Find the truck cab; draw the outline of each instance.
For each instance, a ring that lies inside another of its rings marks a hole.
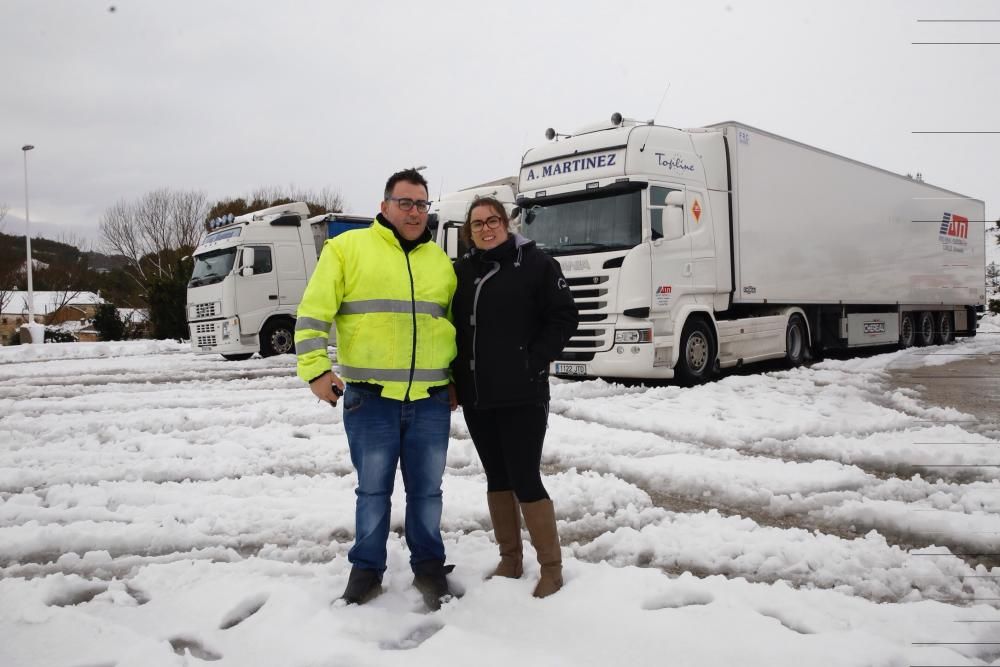
[[[231,360],[247,359],[256,351],[265,356],[294,352],[294,317],[309,276],[315,268],[318,259],[307,204],[297,202],[276,206],[237,217],[212,220],[207,234],[194,252],[194,267],[187,290],[187,314],[193,350],[200,353],[218,353]]]
[[[458,231],[463,225],[470,205],[478,198],[488,196],[497,198],[504,206],[509,216],[513,217],[516,206],[515,202],[516,192],[516,177],[507,177],[483,184],[467,188],[445,195],[438,201],[433,204],[428,224],[435,236],[436,242],[453,261],[462,256],[469,250],[460,239]],[[516,229],[516,220],[512,220],[512,230]]]

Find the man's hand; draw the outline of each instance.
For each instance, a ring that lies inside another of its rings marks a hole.
[[[455,411],[458,406],[457,394],[456,387],[454,383],[449,383],[447,391],[448,391],[449,400],[450,404],[450,410]]]
[[[343,396],[344,382],[333,371],[329,371],[310,382],[310,389],[315,396],[321,400],[329,403],[333,406],[337,405],[339,396]]]

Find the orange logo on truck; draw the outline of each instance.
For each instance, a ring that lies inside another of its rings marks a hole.
[[[695,200],[692,206],[692,212],[695,218],[696,222],[700,222],[700,217],[702,210],[698,201],[699,200]]]

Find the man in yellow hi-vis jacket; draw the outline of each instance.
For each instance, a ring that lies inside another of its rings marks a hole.
[[[401,465],[406,494],[405,535],[416,583],[429,607],[439,608],[441,599],[450,594],[440,524],[442,504],[441,483],[445,466],[451,411],[456,407],[449,379],[449,366],[456,354],[455,330],[447,313],[457,283],[450,260],[433,241],[427,226],[427,183],[420,173],[411,169],[393,174],[387,182],[380,213],[369,228],[347,232],[327,241],[299,306],[295,338],[299,374],[317,397],[334,405],[343,392],[343,418],[352,460],[358,476],[355,543],[348,556],[353,567],[343,597],[348,603],[363,603],[381,592],[381,580],[386,567],[391,497],[397,463]],[[328,332],[335,321],[337,334],[337,353],[340,376],[333,372],[327,352]]]

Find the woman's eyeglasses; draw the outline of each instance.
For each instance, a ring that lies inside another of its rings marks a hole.
[[[490,229],[495,229],[500,226],[502,219],[498,216],[491,216],[484,220],[475,220],[470,222],[471,231],[476,232],[480,232],[483,230],[484,226]]]

